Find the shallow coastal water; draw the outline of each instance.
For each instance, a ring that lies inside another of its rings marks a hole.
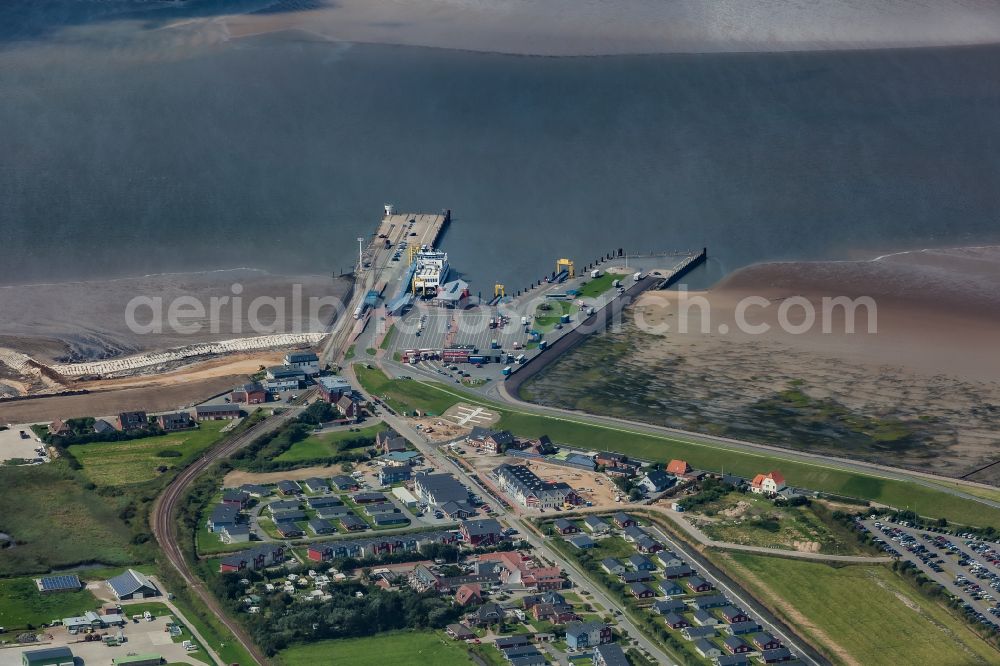
[[[540,58],[379,45],[349,45],[292,31],[228,41],[207,39],[203,29],[148,30],[140,23],[109,22],[4,44],[0,52],[0,224],[4,242],[0,285],[249,266],[286,274],[336,274],[352,265],[358,235],[372,231],[384,201],[415,212],[452,208],[455,221],[443,240],[455,267],[485,293],[498,280],[516,290],[566,256],[585,262],[618,246],[638,250],[708,247],[713,261],[693,282],[705,284],[740,266],[766,260],[866,257],[897,249],[1000,241],[1000,138],[999,47],[974,47],[891,51]]]

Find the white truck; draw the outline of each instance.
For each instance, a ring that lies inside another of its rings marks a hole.
[[[633,278],[634,281],[638,281],[642,279],[644,277],[642,271],[638,271],[634,273]]]

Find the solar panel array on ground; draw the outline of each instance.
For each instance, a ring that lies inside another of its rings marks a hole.
[[[39,588],[41,592],[49,592],[79,590],[82,586],[81,581],[77,575],[59,575],[53,576],[43,577],[39,579]]]

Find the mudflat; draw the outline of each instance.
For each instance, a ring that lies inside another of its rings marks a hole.
[[[588,341],[527,386],[524,397],[541,403],[627,417],[675,427],[911,468],[992,483],[1000,481],[1000,465],[989,466],[1000,458],[1000,356],[994,352],[1000,329],[1000,248],[986,247],[901,253],[865,262],[801,262],[757,265],[738,271],[707,293],[656,292],[642,296],[618,330]],[[837,308],[828,319],[830,332],[822,331],[822,298],[872,298],[877,332],[869,333],[867,310],[856,310],[854,333],[848,333],[845,311]],[[786,307],[787,323],[803,325],[807,303],[818,314],[815,326],[803,333],[781,330],[778,308],[794,298],[795,305]],[[735,310],[749,298],[759,299],[744,312],[748,324],[770,326],[767,332],[754,334],[739,330]]]

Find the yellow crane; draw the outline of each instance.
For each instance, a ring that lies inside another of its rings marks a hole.
[[[565,269],[568,273],[569,278],[575,278],[575,270],[573,261],[566,258],[562,258],[557,261],[556,273],[558,273]]]

